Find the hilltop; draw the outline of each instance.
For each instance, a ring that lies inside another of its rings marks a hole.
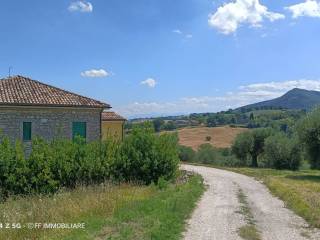
[[[238,109],[258,109],[270,107],[271,108],[296,109],[303,110],[310,110],[316,106],[320,104],[320,92],[318,91],[312,91],[303,89],[295,88],[294,88],[283,95],[283,96],[270,100],[256,103],[241,107],[241,108]]]

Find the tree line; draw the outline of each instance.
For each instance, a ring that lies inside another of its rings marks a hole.
[[[320,110],[319,108],[309,113],[292,127],[292,131],[288,133],[282,131],[280,132],[275,129],[269,128],[263,128],[250,131],[238,135],[232,147],[232,151],[236,156],[239,159],[245,164],[247,160],[251,160],[251,167],[258,167],[258,158],[265,159],[267,167],[272,167],[278,169],[286,169],[297,170],[301,163],[302,158],[305,157],[309,162],[312,169],[320,169]]]
[[[320,169],[320,107],[293,122],[289,128],[282,128],[278,126],[268,127],[262,127],[255,129],[249,130],[238,135],[234,141],[230,149],[217,149],[209,144],[204,144],[196,151],[186,147],[180,147],[180,159],[184,161],[193,161],[203,163],[207,163],[224,166],[238,166],[265,167],[279,169],[283,169],[298,170],[304,160],[308,161],[312,169]]]

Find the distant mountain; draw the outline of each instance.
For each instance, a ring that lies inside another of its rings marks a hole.
[[[320,92],[318,91],[313,91],[296,88],[294,88],[282,96],[281,97],[270,100],[257,103],[248,105],[240,108],[238,109],[260,108],[265,108],[270,107],[274,108],[297,109],[309,110],[320,104]]]

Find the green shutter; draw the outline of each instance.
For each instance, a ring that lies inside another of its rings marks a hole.
[[[72,129],[72,135],[73,139],[77,136],[79,136],[85,139],[86,137],[86,122],[73,122]]]
[[[23,141],[30,141],[31,139],[32,123],[30,122],[23,122]]]

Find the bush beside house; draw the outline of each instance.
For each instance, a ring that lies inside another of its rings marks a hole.
[[[178,157],[177,136],[171,134],[155,135],[152,126],[147,125],[135,128],[130,136],[126,137],[123,142],[111,139],[100,141],[86,143],[83,139],[77,137],[74,141],[63,139],[56,139],[50,142],[40,139],[33,139],[31,156],[25,157],[22,145],[19,141],[13,146],[7,137],[2,136],[0,146],[0,194],[4,198],[10,195],[19,194],[32,194],[39,193],[44,194],[53,193],[62,188],[72,188],[80,184],[84,184],[101,183],[107,180],[120,181],[136,181],[148,184],[152,182],[157,182],[160,177],[169,180],[174,177],[178,168],[179,159]]]

